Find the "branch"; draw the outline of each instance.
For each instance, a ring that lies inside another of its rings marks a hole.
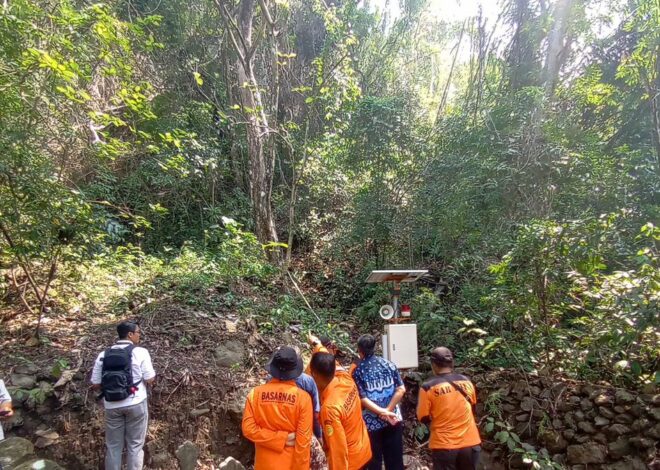
[[[246,70],[247,68],[246,58],[244,52],[248,51],[245,41],[238,27],[224,4],[219,0],[213,0],[223,19],[231,40],[234,46],[234,48],[239,57],[239,59]],[[239,46],[232,30],[232,27],[236,32],[244,49]]]

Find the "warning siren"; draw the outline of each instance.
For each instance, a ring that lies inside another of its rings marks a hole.
[[[390,305],[387,304],[380,307],[379,313],[382,319],[387,320],[393,319],[395,311],[394,308]]]

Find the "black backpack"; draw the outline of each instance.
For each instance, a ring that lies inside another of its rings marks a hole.
[[[101,395],[107,402],[114,402],[123,400],[132,395],[134,395],[141,380],[137,382],[133,383],[132,371],[131,367],[132,361],[132,353],[135,346],[133,344],[123,348],[110,348],[106,349],[103,360],[101,385],[102,391]]]

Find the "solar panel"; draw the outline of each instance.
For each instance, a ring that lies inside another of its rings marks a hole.
[[[414,282],[424,275],[428,273],[428,270],[373,270],[365,282],[370,283],[397,282],[401,283]]]

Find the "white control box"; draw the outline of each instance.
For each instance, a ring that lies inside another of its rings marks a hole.
[[[383,348],[383,357],[392,362],[400,369],[417,368],[418,366],[417,324],[407,323],[405,324],[386,324],[382,338]]]

